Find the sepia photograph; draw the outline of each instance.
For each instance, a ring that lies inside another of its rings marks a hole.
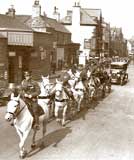
[[[134,31],[133,10],[134,2],[131,0],[50,0],[0,0],[0,100],[0,160],[103,160],[134,160]]]

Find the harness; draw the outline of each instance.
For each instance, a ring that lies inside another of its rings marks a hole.
[[[49,95],[47,96],[38,96],[38,99],[48,99],[52,97]]]
[[[56,102],[66,102],[66,99],[62,99],[62,100],[55,99]]]
[[[49,95],[45,96],[38,96],[38,99],[50,99],[52,97]],[[50,85],[48,84],[44,85],[42,82],[44,89],[46,89],[46,86]]]

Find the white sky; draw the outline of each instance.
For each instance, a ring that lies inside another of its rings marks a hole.
[[[98,8],[102,10],[102,14],[106,22],[110,23],[112,25],[110,26],[122,27],[124,36],[126,38],[131,38],[134,33],[134,0],[79,0],[82,8]],[[2,14],[6,12],[11,4],[13,4],[16,10],[16,14],[31,14],[32,9],[32,5],[34,2],[34,0],[0,0],[1,1],[0,6],[0,13],[2,13]],[[45,11],[48,16],[51,17],[53,10],[53,9],[55,5],[58,7],[62,17],[63,17],[64,14],[65,16],[66,10],[71,9],[74,4],[74,2],[77,0],[40,0],[40,3],[42,7],[42,12]]]

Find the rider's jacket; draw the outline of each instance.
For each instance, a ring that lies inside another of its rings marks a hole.
[[[33,99],[34,98],[38,98],[37,97],[40,93],[40,89],[38,83],[35,81],[31,79],[28,80],[24,79],[21,84],[23,92],[23,96],[25,94],[31,95]]]

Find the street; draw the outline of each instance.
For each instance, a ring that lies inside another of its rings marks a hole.
[[[26,144],[26,148],[29,153],[27,158],[24,159],[29,160],[134,160],[134,105],[134,65],[130,64],[128,68],[129,81],[126,85],[122,86],[118,85],[112,85],[112,92],[105,98],[97,102],[99,103],[94,107],[92,107],[88,110],[83,110],[69,123],[64,127],[59,126],[55,121],[51,121],[47,126],[46,136],[44,140],[45,144],[45,148],[38,148],[34,150],[31,150],[30,145],[31,145],[32,131],[27,140]],[[19,138],[14,127],[11,127],[4,119],[6,107],[1,107],[0,110],[0,160],[19,160],[19,148],[18,146],[19,142]],[[37,137],[38,138],[37,143],[39,143],[41,135],[40,130]]]

